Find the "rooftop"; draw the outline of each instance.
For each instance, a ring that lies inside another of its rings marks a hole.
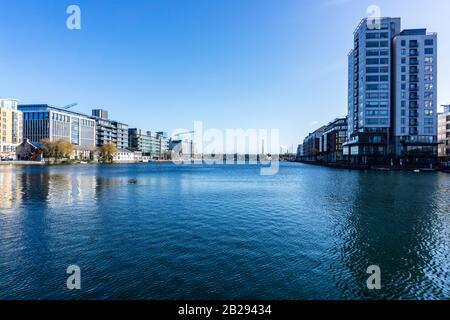
[[[45,104],[21,104],[17,106],[20,111],[42,111],[53,110],[70,114],[74,114],[80,116],[86,117],[87,118],[91,118],[91,116],[78,112],[67,109],[61,108],[53,105]]]

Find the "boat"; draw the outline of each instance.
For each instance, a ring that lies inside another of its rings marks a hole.
[[[415,173],[419,173],[422,171],[420,169],[416,169],[412,171]]]

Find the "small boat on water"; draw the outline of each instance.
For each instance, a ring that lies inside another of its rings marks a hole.
[[[422,170],[416,169],[412,171],[415,173],[420,173],[421,171]]]

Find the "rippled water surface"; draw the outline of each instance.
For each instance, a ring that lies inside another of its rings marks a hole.
[[[99,165],[0,167],[0,298],[5,299],[104,299],[387,299],[450,299],[450,176],[442,173],[377,172],[359,172],[324,168],[299,164],[282,164],[279,173],[273,176],[260,176],[258,166],[229,165],[221,166],[183,166],[171,164],[132,164],[128,165]],[[66,267],[74,263],[81,268],[82,287],[80,291],[69,291],[66,287]],[[366,286],[368,265],[379,265],[382,273],[382,290],[370,291]]]

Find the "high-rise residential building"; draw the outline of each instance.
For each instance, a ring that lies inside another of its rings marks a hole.
[[[29,104],[27,105],[19,105],[18,109],[23,112],[23,136],[35,145],[39,146],[43,139],[48,139],[51,141],[62,139],[69,141],[74,145],[74,156],[82,158],[90,157],[90,153],[95,147],[95,121],[88,116],[84,114],[53,106],[46,104]]]
[[[403,31],[394,38],[393,43],[395,64],[393,73],[394,101],[392,128],[396,156],[403,161],[410,162],[426,162],[437,157],[437,83],[437,33],[427,33],[427,29],[410,29]]]
[[[432,162],[436,159],[437,141],[436,92],[437,88],[436,77],[437,62],[436,56],[437,36],[426,32],[426,29],[401,30],[401,18],[362,19],[354,34],[354,47],[349,55],[348,96],[348,141],[344,146],[348,158],[352,163],[363,164],[392,163],[396,160],[400,163],[417,163]]]
[[[23,131],[22,130],[22,121],[23,117],[22,112],[18,110],[17,105],[17,100],[11,99],[0,99],[0,158],[15,158],[15,147],[22,142]]]
[[[438,123],[438,134],[439,148],[438,155],[442,162],[450,162],[450,105],[446,105],[448,106],[444,106],[444,113],[439,114]]]
[[[105,144],[115,144],[119,150],[123,150],[129,148],[128,125],[114,120],[109,120],[107,111],[103,109],[93,109],[92,112],[92,116],[91,118],[95,120],[96,124],[96,145],[100,147]]]
[[[388,152],[391,117],[391,111],[393,107],[392,94],[392,72],[394,63],[392,52],[392,40],[400,31],[401,18],[381,18],[374,21],[370,19],[363,19],[354,33],[354,47],[348,56],[349,64],[348,141],[346,147],[351,161],[355,163],[364,163],[382,161],[387,157]]]

